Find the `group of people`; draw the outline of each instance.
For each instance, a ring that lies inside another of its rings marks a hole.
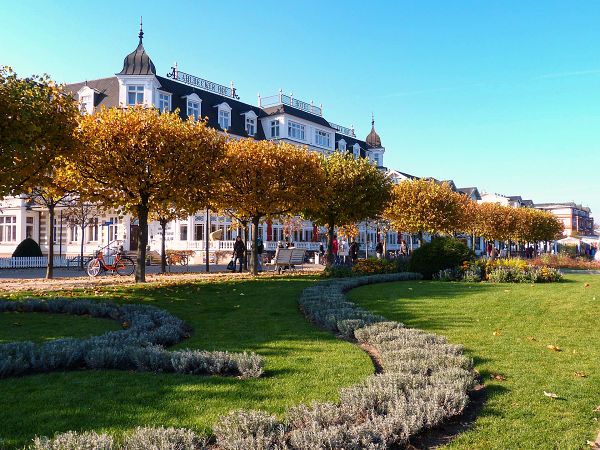
[[[236,269],[239,263],[239,272],[242,272],[245,258],[246,254],[246,247],[241,237],[242,236],[237,236],[234,245],[233,249],[231,270],[235,273]],[[264,251],[264,244],[262,238],[258,236],[257,242],[257,246],[258,262],[257,266],[259,272],[263,270],[262,265],[262,255]]]

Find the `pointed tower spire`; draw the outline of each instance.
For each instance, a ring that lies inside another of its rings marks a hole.
[[[142,15],[140,18],[140,30],[138,35],[139,37],[139,43],[141,46],[142,42],[144,33],[143,34],[142,23]]]
[[[374,130],[374,114],[372,111],[372,127]]]
[[[381,142],[381,140],[379,136],[376,132],[374,126],[374,115],[372,112],[372,129],[371,131],[365,140],[368,145],[373,148],[380,148],[382,147]]]

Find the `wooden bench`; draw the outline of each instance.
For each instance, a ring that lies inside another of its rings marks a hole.
[[[273,271],[278,271],[276,272],[281,273],[282,269],[297,269],[298,267],[303,268],[304,259],[305,251],[301,249],[293,249],[277,248],[274,258],[271,263],[267,264],[273,266]]]

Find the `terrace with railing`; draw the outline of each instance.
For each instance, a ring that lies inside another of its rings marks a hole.
[[[329,121],[330,126],[338,131],[338,133],[351,137],[356,137],[355,134],[353,125],[352,124],[351,128],[346,127],[330,122]]]
[[[287,105],[312,114],[322,117],[322,104],[315,106],[313,100],[309,103],[294,98],[291,92],[289,96],[282,93],[281,88],[278,95],[274,95],[261,98],[260,93],[258,96],[258,106],[262,108],[278,105]]]

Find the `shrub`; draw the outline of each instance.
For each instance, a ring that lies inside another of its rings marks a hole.
[[[67,433],[58,434],[52,439],[45,437],[38,437],[34,438],[33,444],[30,448],[34,450],[111,450],[115,448],[113,437],[106,434],[98,434],[92,431],[79,433],[72,431],[65,432]]]
[[[191,430],[183,428],[145,427],[137,427],[135,431],[126,437],[124,442],[123,449],[128,450],[190,450],[203,449],[207,448],[208,440],[207,436],[199,436]]]
[[[287,427],[283,424],[279,423],[276,417],[261,411],[253,411],[237,410],[220,417],[219,421],[214,425],[213,430],[215,434],[218,446],[227,449],[237,450],[242,449],[279,449],[288,448],[285,442],[285,435],[287,431]]]
[[[430,243],[425,243],[413,252],[408,263],[408,271],[421,273],[425,279],[431,279],[433,275],[444,269],[451,269],[459,266],[465,261],[475,261],[475,254],[465,243],[451,238],[444,237],[442,238],[434,238]]]
[[[360,276],[379,274],[398,273],[403,267],[399,261],[390,261],[386,259],[366,258],[368,259],[359,259],[352,268],[353,273]]]
[[[43,255],[40,247],[38,243],[31,238],[26,238],[17,246],[12,255],[13,258],[22,257],[42,257]]]
[[[69,300],[61,298],[49,299],[28,298],[21,302],[0,300],[0,312],[7,311],[67,313],[112,319],[122,325],[127,324],[126,328],[81,340],[70,338],[52,340],[39,345],[28,342],[0,344],[0,378],[57,370],[72,370],[85,366],[90,369],[111,369],[162,372],[174,372],[201,375],[239,375],[243,377],[260,377],[265,359],[253,353],[236,354],[190,350],[170,352],[163,348],[182,341],[192,329],[186,323],[165,311],[149,305],[124,305],[119,307],[110,303],[97,303],[88,299]]]

